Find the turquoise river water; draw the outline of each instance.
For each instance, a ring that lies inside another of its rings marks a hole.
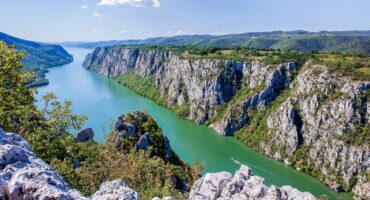
[[[52,92],[56,94],[60,100],[71,100],[73,103],[73,108],[76,113],[87,115],[89,119],[86,123],[85,127],[90,127],[94,129],[95,133],[95,140],[99,142],[104,142],[104,133],[108,132],[113,120],[122,114],[136,110],[144,110],[153,116],[163,130],[164,134],[168,137],[175,152],[184,160],[192,164],[195,159],[205,163],[205,172],[212,172],[227,171],[234,173],[240,166],[240,164],[245,164],[252,168],[254,174],[264,177],[267,183],[279,186],[286,185],[290,185],[297,188],[302,191],[307,191],[312,193],[317,196],[321,194],[325,194],[331,199],[352,199],[349,193],[337,193],[331,190],[318,180],[283,164],[275,161],[254,151],[232,137],[224,137],[219,135],[212,130],[205,126],[201,126],[179,118],[170,110],[158,105],[152,101],[141,96],[116,82],[116,81],[86,70],[82,67],[82,63],[85,57],[91,50],[74,48],[67,48],[67,51],[74,55],[74,62],[60,67],[51,68],[47,76],[51,84],[38,88],[38,99],[47,92]]]

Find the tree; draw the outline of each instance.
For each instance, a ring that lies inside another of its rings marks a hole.
[[[46,121],[50,128],[52,128],[54,133],[57,135],[60,135],[67,132],[67,131],[72,129],[79,130],[81,129],[83,125],[87,118],[86,116],[74,114],[72,111],[72,103],[69,101],[65,101],[62,103],[58,101],[56,96],[52,93],[48,93],[41,99],[44,103],[44,108],[42,109],[42,113],[43,117]]]
[[[26,82],[32,77],[32,73],[23,73],[22,70],[23,67],[20,61],[26,53],[22,52],[17,52],[14,46],[9,46],[0,41],[0,125],[4,130],[17,133],[23,136],[30,131],[36,131],[40,125],[40,114],[34,104],[35,99],[33,95],[36,90],[27,89],[25,86]]]

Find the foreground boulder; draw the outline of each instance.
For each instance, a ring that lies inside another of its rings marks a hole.
[[[284,186],[280,188],[271,185],[270,187],[266,185],[263,178],[253,175],[249,167],[248,166],[242,165],[240,169],[236,172],[234,176],[227,172],[212,173],[208,173],[204,176],[195,182],[190,192],[189,200],[224,200],[233,199],[237,200],[262,199],[266,200],[275,199],[286,200],[290,199],[309,200],[315,200],[316,198],[311,194],[307,192],[301,192],[296,189],[289,186]]]
[[[86,200],[90,199],[95,200],[108,199],[117,200],[121,199],[130,200],[135,200],[139,199],[137,193],[130,188],[125,186],[124,182],[120,180],[116,180],[102,183],[99,190],[92,197],[84,197],[77,191],[71,188],[68,184],[64,182],[61,176],[42,160],[36,157],[25,140],[17,134],[6,133],[0,128],[0,199],[20,200],[27,199],[41,199],[72,200],[76,199],[81,200]]]

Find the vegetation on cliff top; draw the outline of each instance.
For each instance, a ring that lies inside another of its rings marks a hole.
[[[185,46],[154,45],[153,46],[143,45],[120,45],[115,47],[134,48],[138,48],[147,51],[151,50],[166,51],[170,51],[176,55],[184,59],[211,59],[224,60],[247,61],[259,61],[274,64],[292,62],[302,65],[309,60],[312,60],[316,63],[326,65],[332,73],[337,73],[355,80],[370,80],[370,56],[360,54],[333,52],[309,52],[284,50],[264,49],[256,49],[237,46],[213,47]]]
[[[69,132],[81,129],[87,117],[72,113],[71,102],[67,101],[62,103],[58,102],[55,95],[47,94],[43,99],[44,105],[43,109],[39,109],[35,106],[34,89],[26,89],[25,85],[30,76],[29,72],[23,74],[21,60],[23,54],[16,51],[13,47],[0,42],[0,127],[9,132],[16,132],[26,139],[37,156],[49,164],[60,173],[64,180],[74,188],[86,195],[94,193],[102,182],[118,178],[124,180],[127,185],[137,191],[142,199],[150,199],[155,196],[172,196],[177,199],[185,199],[186,195],[178,185],[173,183],[173,177],[178,177],[186,182],[189,187],[199,175],[202,167],[196,164],[194,168],[190,168],[186,163],[173,164],[158,156],[153,156],[150,151],[137,151],[123,152],[117,149],[109,142],[99,144],[91,141],[86,143],[78,143]],[[154,127],[153,122],[145,125],[148,129]],[[159,129],[156,133],[161,134]]]

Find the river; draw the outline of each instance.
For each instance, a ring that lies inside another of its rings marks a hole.
[[[172,147],[182,160],[184,160],[192,164],[195,159],[205,163],[205,172],[212,172],[227,171],[234,173],[240,166],[240,164],[245,164],[252,168],[254,174],[264,177],[267,184],[280,186],[285,185],[290,185],[297,188],[302,191],[307,191],[317,196],[321,194],[325,194],[331,199],[352,199],[349,193],[337,193],[331,190],[318,180],[283,164],[275,161],[260,154],[247,147],[232,137],[224,137],[219,135],[210,129],[179,118],[170,110],[158,105],[152,101],[140,96],[131,90],[121,85],[116,81],[86,70],[82,67],[82,63],[85,57],[91,50],[74,48],[66,48],[69,53],[73,54],[75,60],[71,63],[60,67],[51,68],[46,78],[50,81],[49,85],[38,88],[37,98],[39,98],[47,92],[52,92],[56,94],[59,100],[69,100],[73,102],[73,110],[77,113],[87,115],[89,119],[84,126],[94,128],[95,134],[94,139],[99,142],[103,142],[105,133],[109,133],[109,127],[116,118],[122,114],[136,110],[143,110],[152,115],[162,129],[164,133],[169,139]]]

